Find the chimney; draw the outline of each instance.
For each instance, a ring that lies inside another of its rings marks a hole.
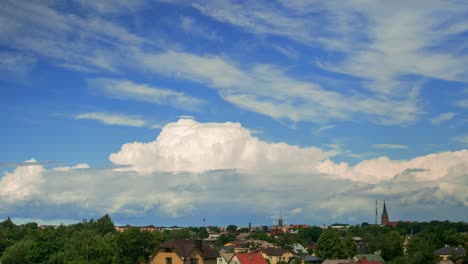
[[[250,234],[251,232],[251,223],[249,221],[249,229],[248,230]]]

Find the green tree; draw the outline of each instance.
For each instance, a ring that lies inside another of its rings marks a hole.
[[[9,247],[4,251],[2,256],[0,259],[0,263],[5,264],[25,264],[34,263],[33,260],[36,245],[33,241],[29,240],[22,240]]]
[[[168,231],[165,232],[167,239],[186,239],[195,238],[189,230],[190,229],[179,229]]]
[[[320,227],[316,226],[312,226],[314,227],[305,228],[301,228],[299,229],[297,234],[297,238],[300,243],[304,245],[307,245],[313,242],[316,242],[320,236],[323,230]]]
[[[118,233],[116,237],[117,251],[118,252],[117,256],[120,264],[132,264],[137,263],[143,261],[147,261],[149,257],[153,252],[156,247],[163,241],[164,237],[160,232],[155,232],[141,231],[135,228],[131,228],[121,233]]]
[[[345,248],[345,256],[349,258],[351,258],[356,255],[357,251],[356,243],[355,242],[353,238],[349,236],[345,236],[342,241]]]
[[[97,229],[99,234],[103,236],[111,232],[115,232],[115,227],[113,222],[108,214],[105,214],[105,215],[97,220],[95,226],[96,224]]]
[[[229,233],[227,234],[223,234],[219,236],[216,243],[220,247],[224,246],[225,244],[231,241],[234,241],[236,237],[233,233]]]
[[[226,231],[234,233],[236,232],[238,227],[235,225],[229,225],[228,227],[227,225]]]
[[[430,233],[426,233],[413,237],[410,241],[408,245],[408,254],[411,260],[411,264],[428,264],[437,263],[437,259],[433,252],[435,249],[434,243],[435,239],[435,235]]]
[[[198,238],[203,239],[208,238],[209,236],[209,234],[206,228],[203,227],[199,229],[198,234]]]
[[[397,231],[391,231],[383,236],[384,241],[382,249],[382,258],[387,261],[393,260],[395,258],[403,255],[403,249],[402,238],[399,232]]]
[[[399,256],[395,258],[391,261],[385,263],[387,264],[406,264],[411,263],[409,258],[406,256]]]
[[[316,255],[324,259],[333,259],[342,258],[346,256],[345,248],[341,238],[340,239],[339,233],[336,229],[330,228],[321,234],[318,240],[317,244],[317,248]]]
[[[286,248],[290,247],[290,246],[296,242],[296,239],[289,233],[284,233],[280,235],[279,235],[277,239],[276,238],[276,243],[279,247]]]

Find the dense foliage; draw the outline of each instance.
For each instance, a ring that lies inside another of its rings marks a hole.
[[[9,218],[0,223],[0,263],[5,264],[26,263],[42,263],[59,264],[63,263],[130,264],[146,262],[157,246],[167,239],[201,239],[209,237],[208,231],[220,232],[218,227],[194,227],[182,228],[174,227],[169,231],[141,231],[137,228],[129,228],[122,232],[116,232],[110,216],[106,215],[96,220],[85,220],[75,225],[52,227],[40,227],[34,223],[17,226]],[[364,250],[370,253],[379,252],[384,260],[389,264],[423,264],[438,263],[433,251],[445,245],[468,247],[468,224],[460,222],[456,223],[445,221],[433,221],[428,223],[399,223],[396,227],[372,225],[365,223],[359,226],[347,226],[341,229],[337,228],[330,228],[325,230],[317,226],[305,228],[300,227],[293,233],[284,233],[271,236],[267,233],[259,231],[249,234],[246,239],[263,240],[284,248],[290,247],[295,243],[299,243],[305,246],[315,244],[316,255],[325,258],[351,258],[356,255],[358,250]],[[220,235],[216,244],[220,248],[228,242],[236,240],[236,234],[249,230],[232,225],[227,228],[228,232]],[[468,263],[468,257],[464,258],[461,263]],[[248,248],[256,245],[253,243],[247,243]]]
[[[58,264],[65,263],[130,264],[146,261],[153,251],[165,238],[163,233],[143,231],[135,228],[131,228],[123,232],[115,232],[112,220],[106,215],[96,221],[91,220],[68,226],[50,227],[40,228],[34,223],[18,226],[8,219],[0,224],[0,260],[1,264],[32,263],[43,263]]]

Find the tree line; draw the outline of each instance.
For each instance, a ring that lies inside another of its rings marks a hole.
[[[179,228],[169,231],[143,231],[137,228],[129,228],[122,232],[116,232],[110,216],[106,215],[96,220],[84,220],[79,223],[66,226],[62,225],[55,227],[39,227],[35,222],[16,226],[9,218],[0,223],[0,264],[33,263],[60,264],[68,263],[77,264],[85,263],[108,264],[133,264],[142,262],[146,263],[157,246],[167,240],[180,238],[193,239],[202,239],[208,237],[208,230],[216,232],[221,230],[217,227],[195,227]],[[291,247],[295,243],[299,243],[305,246],[315,244],[315,252],[311,252],[322,258],[352,258],[357,252],[358,247],[364,247],[370,252],[380,252],[381,256],[390,264],[425,264],[438,263],[433,251],[446,245],[468,247],[468,224],[463,222],[433,221],[428,223],[400,223],[395,227],[363,224],[342,229],[329,228],[325,230],[316,226],[298,229],[296,234],[284,233],[273,237],[264,232],[258,231],[250,234],[247,238],[267,241],[277,246],[285,248]],[[216,247],[221,248],[225,243],[236,240],[236,234],[249,231],[246,229],[240,229],[233,225],[229,225],[226,233],[221,235],[216,242]],[[468,257],[465,257],[463,264],[468,264]],[[405,238],[407,242],[405,253],[404,249]],[[357,243],[355,237],[362,238]],[[254,247],[254,243],[250,243],[248,247]]]

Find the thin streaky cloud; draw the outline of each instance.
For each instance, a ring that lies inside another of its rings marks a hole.
[[[105,96],[116,99],[140,101],[150,103],[165,105],[169,105],[175,108],[197,111],[204,104],[204,100],[187,95],[185,93],[165,88],[162,88],[140,83],[137,83],[129,80],[98,78],[94,79],[89,79],[88,83],[91,89],[100,92]]]
[[[143,127],[147,126],[147,122],[139,117],[135,116],[119,114],[102,112],[90,112],[84,113],[77,114],[74,118],[78,120],[83,119],[95,120],[101,123],[108,125],[116,125],[136,127]]]
[[[319,127],[313,131],[313,133],[315,136],[319,136],[322,135],[325,130],[327,130],[332,129],[336,127],[335,125],[325,125],[327,126],[323,126]]]
[[[452,120],[457,114],[458,113],[450,112],[445,112],[447,113],[442,113],[436,116],[431,119],[430,120],[433,125],[438,125],[445,122]]]
[[[373,148],[382,149],[408,149],[408,147],[407,145],[397,144],[373,144],[372,146]]]

